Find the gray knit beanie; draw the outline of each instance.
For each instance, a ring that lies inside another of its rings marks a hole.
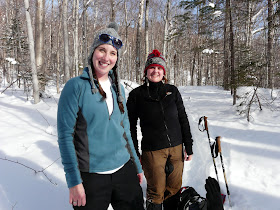
[[[92,68],[92,60],[93,54],[96,48],[101,45],[104,44],[108,44],[114,46],[117,50],[118,54],[118,58],[115,67],[113,67],[113,70],[116,71],[118,78],[111,78],[114,79],[112,80],[117,79],[118,83],[117,85],[118,99],[119,102],[123,102],[125,100],[124,99],[121,93],[120,81],[119,77],[118,68],[119,58],[120,52],[120,48],[117,49],[114,44],[112,40],[109,40],[109,41],[105,43],[99,39],[101,34],[106,34],[111,36],[117,39],[117,40],[121,40],[120,36],[118,34],[118,27],[117,23],[113,22],[107,26],[107,27],[96,32],[95,35],[93,42],[93,43],[91,46],[89,55],[88,60],[88,66],[90,79],[92,83],[92,93],[97,93],[98,91],[94,84]]]
[[[158,66],[162,67],[164,71],[164,76],[166,73],[166,62],[164,56],[156,49],[155,49],[148,55],[147,60],[145,65],[144,74],[146,74],[147,69],[152,66]]]

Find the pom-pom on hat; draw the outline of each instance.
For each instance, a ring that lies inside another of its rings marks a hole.
[[[166,73],[166,62],[164,56],[156,49],[155,49],[148,55],[147,60],[145,65],[144,74],[146,74],[147,69],[153,66],[158,66],[162,67],[164,71],[164,76]]]

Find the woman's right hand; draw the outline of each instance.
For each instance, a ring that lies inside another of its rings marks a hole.
[[[69,203],[74,206],[85,206],[86,204],[86,196],[84,188],[82,183],[80,184],[79,184],[71,188],[69,188]]]

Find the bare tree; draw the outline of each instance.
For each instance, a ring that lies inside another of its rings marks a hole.
[[[46,79],[44,67],[44,41],[45,12],[45,0],[37,0],[36,3],[36,9],[35,28],[35,44],[36,62],[37,72],[39,76],[39,89],[43,91],[45,90]]]
[[[141,31],[143,18],[144,6],[144,0],[140,0],[139,3],[139,9],[138,22],[137,27],[136,44],[136,80],[139,84],[141,81],[141,47]]]
[[[146,59],[149,53],[149,0],[146,0],[145,18],[145,57]]]
[[[68,20],[67,22],[68,17],[67,13],[68,7],[68,0],[63,0],[63,14],[62,19],[63,23],[63,27],[64,45],[64,81],[67,82],[70,78],[70,68],[69,51],[69,46],[68,29],[68,24],[67,26]]]
[[[167,0],[166,7],[166,15],[164,17],[164,34],[163,49],[163,54],[165,57],[167,53],[167,49],[168,33],[168,27],[169,23],[170,19],[169,21],[170,5],[170,0]]]
[[[223,82],[223,86],[225,90],[229,90],[229,59],[229,53],[228,55],[229,47],[229,13],[230,7],[229,9],[230,3],[229,5],[229,0],[227,0],[226,3],[225,13],[224,24],[224,37],[223,41],[224,43],[223,47],[224,61],[224,73]]]
[[[111,6],[111,13],[110,20],[111,22],[115,21],[116,16],[115,9],[115,0],[110,0]]]
[[[60,6],[59,5],[58,18],[58,24],[57,37],[57,41],[56,45],[57,43],[56,56],[56,83],[57,93],[60,93],[60,70],[61,66],[60,61],[60,51],[59,53],[60,48],[61,28],[62,23],[61,19],[62,21],[61,8],[61,1],[58,2]]]
[[[268,19],[267,17],[268,24],[267,41],[267,63],[268,81],[268,88],[274,89],[273,78],[273,70],[271,66],[272,56],[272,51],[273,33],[273,21],[272,17],[273,13],[273,9],[272,0],[268,0]]]
[[[83,53],[82,52],[83,56],[83,64],[84,66],[87,65],[87,57],[88,53],[87,46],[87,9],[88,7],[87,0],[83,0],[83,5],[82,22],[82,43],[83,43],[82,47]]]
[[[78,76],[79,72],[79,40],[78,32],[79,30],[79,0],[74,0],[74,21],[75,19],[74,28],[74,59],[75,71],[74,75],[77,76]]]
[[[233,24],[232,15],[232,11],[233,10],[229,9],[229,27],[230,41],[229,41],[231,57],[231,89],[233,97],[233,105],[237,104],[236,103],[236,95],[237,85],[236,81],[235,64],[235,54],[234,39]],[[231,0],[227,0],[227,8],[231,8]]]
[[[125,36],[124,43],[125,49],[123,53],[123,56],[124,58],[127,54],[129,49],[127,48],[129,48],[128,43],[128,28],[129,26],[128,21],[128,17],[127,4],[126,0],[124,2],[124,15],[125,31]],[[122,75],[122,77],[123,79],[125,75],[129,77],[126,79],[129,79],[130,71],[132,71],[128,68],[129,64],[128,66],[129,59],[122,60],[122,62],[126,64],[124,64],[125,67],[123,71],[121,71]]]
[[[36,59],[43,58],[44,70],[48,78],[55,80],[57,75],[57,84],[58,90],[62,78],[66,82],[67,72],[63,70],[68,66],[70,77],[78,75],[79,64],[87,65],[88,47],[88,41],[95,31],[108,22],[110,18],[120,24],[120,34],[123,38],[124,46],[120,62],[121,78],[140,82],[143,70],[143,61],[149,52],[149,48],[157,48],[165,55],[168,65],[167,78],[179,85],[199,85],[212,84],[219,85],[223,83],[224,89],[231,90],[234,97],[234,89],[241,85],[256,86],[257,81],[261,80],[260,87],[278,88],[280,84],[279,73],[280,56],[278,52],[280,48],[279,42],[280,10],[279,1],[268,0],[228,1],[213,0],[210,7],[209,1],[180,1],[143,0],[139,1],[121,0],[110,0],[106,2],[99,0],[47,0],[31,1],[35,4],[31,7],[30,14],[37,13],[31,25],[35,31],[34,42],[39,41],[39,33],[44,35],[43,42],[35,43]],[[0,48],[1,57],[0,64],[3,70],[0,76],[5,77],[8,83],[13,82],[15,77],[19,74],[23,79],[18,80],[18,84],[31,82],[31,68],[29,68],[29,52],[27,44],[27,33],[26,26],[22,26],[21,21],[25,15],[25,11],[19,9],[23,1],[17,0],[0,0],[0,27],[1,31]],[[51,8],[45,7],[45,32],[40,31],[42,20],[43,2]],[[4,59],[9,57],[14,58],[20,65],[13,65]],[[73,61],[63,57],[67,50],[67,45],[69,45],[68,56],[73,54]],[[210,55],[203,53],[203,49],[213,49],[214,53]],[[39,80],[40,65],[36,60]],[[37,50],[37,47],[45,43],[44,47]],[[68,13],[64,9],[68,2]],[[219,17],[214,16],[217,12],[221,12]],[[16,33],[25,38],[20,40]],[[43,56],[38,54],[43,48]],[[64,41],[68,34],[68,43]],[[61,19],[65,16],[66,23]],[[178,7],[181,2],[183,7]],[[70,65],[73,65],[73,72]]]
[[[32,71],[33,90],[34,103],[36,104],[39,103],[40,99],[39,98],[39,91],[37,73],[36,62],[35,57],[34,42],[32,25],[31,20],[30,14],[29,10],[30,10],[29,4],[29,0],[24,0],[26,12],[26,18],[28,33],[28,38],[30,54],[31,67]]]

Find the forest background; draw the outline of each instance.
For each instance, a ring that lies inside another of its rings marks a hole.
[[[279,42],[280,4],[279,0],[251,0],[243,1],[221,0],[194,0],[190,1],[168,0],[52,0],[0,0],[0,84],[8,87],[23,86],[27,98],[33,98],[36,105],[43,96],[48,81],[56,82],[58,94],[61,86],[72,77],[78,76],[87,64],[87,60],[89,48],[92,43],[95,31],[107,25],[113,20],[119,24],[119,33],[124,44],[120,57],[120,78],[140,84],[147,54],[154,49],[160,50],[166,57],[168,66],[167,77],[171,83],[180,86],[201,86],[206,85],[221,86],[226,90],[231,90],[234,106],[238,102],[238,106],[242,107],[240,113],[245,112],[249,122],[250,103],[258,103],[261,110],[262,104],[258,97],[258,87],[269,88],[271,92],[271,101],[274,100],[272,91],[280,86],[279,51]],[[237,90],[239,86],[250,86],[254,88],[251,94],[238,95]]]

